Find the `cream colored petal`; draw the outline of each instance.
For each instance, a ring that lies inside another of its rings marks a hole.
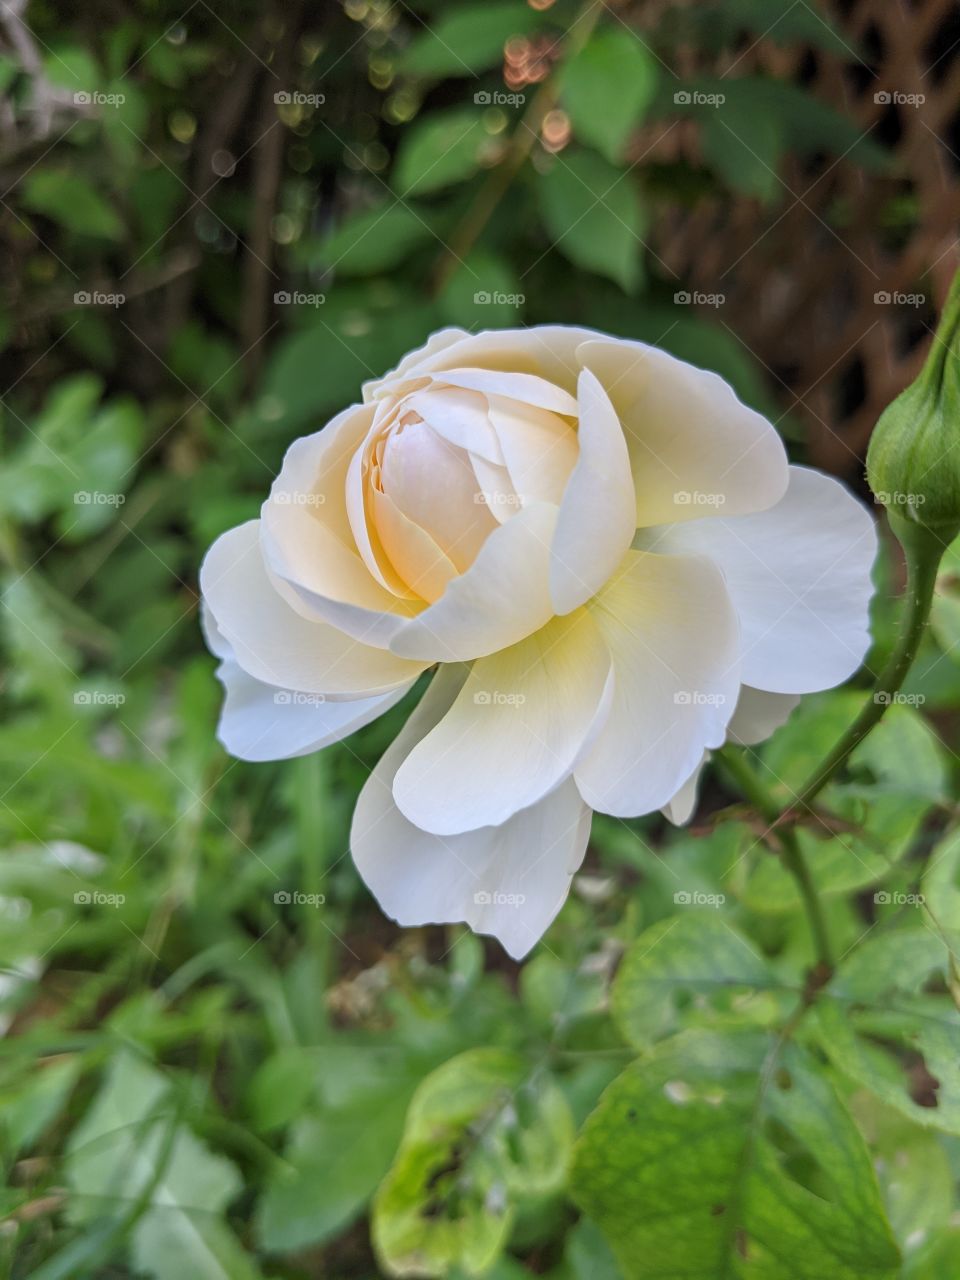
[[[380,542],[393,567],[412,591],[427,601],[435,601],[441,596],[449,583],[458,573],[458,569],[425,530],[404,515],[387,494],[373,492],[370,496],[370,503]]]
[[[443,596],[416,617],[402,624],[389,640],[393,653],[424,662],[458,662],[484,656],[515,643],[544,625],[553,613],[548,590],[549,549],[556,522],[557,508],[543,504],[526,507],[491,533],[470,569],[450,582]]]
[[[468,568],[497,522],[480,497],[477,481],[467,453],[439,435],[426,423],[417,421],[393,432],[385,443],[380,474],[383,490],[405,517],[423,530],[460,573]],[[399,568],[391,546],[386,548],[395,567]],[[413,586],[405,571],[400,570],[402,577]]]
[[[261,553],[258,521],[252,520],[222,535],[208,551],[200,571],[200,589],[224,638],[228,641],[240,666],[257,680],[284,689],[348,699],[385,693],[411,682],[426,664],[402,660],[385,650],[361,644],[327,623],[311,621],[295,611],[280,594],[269,575]]]
[[[503,460],[498,440],[489,419],[486,398],[479,393],[456,387],[434,386],[406,397],[402,403],[403,410],[416,412],[435,431],[450,443],[494,464],[502,464]]]
[[[787,486],[787,457],[781,439],[768,421],[739,401],[730,386],[717,375],[683,362],[656,348],[637,342],[608,340],[584,342],[576,354],[603,384],[624,430],[630,454],[636,495],[636,522],[639,527],[716,515],[731,516],[767,509],[780,500]]]
[[[504,466],[496,466],[471,453],[470,459],[482,498],[498,523],[503,523],[514,515],[521,506],[521,500],[512,483],[510,474]]]
[[[562,619],[554,619],[533,635],[507,649],[475,662],[460,694],[440,723],[415,747],[395,777],[394,795],[401,812],[415,825],[434,834],[448,835],[502,823],[516,812],[537,802],[570,774],[594,722],[610,667],[610,656],[595,622],[585,610]]]
[[[396,807],[392,792],[395,773],[413,746],[439,722],[457,695],[465,674],[462,668],[441,667],[410,720],[369,777],[356,806],[351,833],[351,849],[358,871],[386,913],[405,926],[463,921],[477,932],[494,935],[513,958],[521,959],[542,936],[567,897],[572,877],[582,862],[589,836],[591,814],[569,780],[538,803],[516,815],[500,827],[489,827],[453,837],[430,836],[409,822]]]
[[[384,646],[401,619],[418,613],[423,603],[400,600],[375,580],[358,551],[346,508],[346,480],[351,461],[361,446],[372,421],[373,407],[353,407],[334,419],[322,431],[296,441],[287,452],[281,471],[261,512],[261,539],[264,557],[272,573],[292,588],[284,594],[291,606],[305,616],[333,623],[366,643]]]
[[[786,721],[801,699],[800,694],[784,694],[770,693],[743,684],[734,714],[728,727],[728,739],[741,745],[754,745],[767,739]]]
[[[875,523],[871,513],[836,480],[808,468],[791,467],[789,491],[773,509],[755,515],[698,521],[665,530],[657,545],[673,550],[709,556],[722,570],[739,617],[743,640],[743,680],[755,688],[782,694],[805,693],[832,687],[849,678],[860,666],[870,646],[869,604],[873,591],[870,571],[878,549]]]
[[[482,392],[488,399],[492,396],[509,399],[557,414],[575,416],[577,412],[577,401],[563,388],[539,376],[527,373],[473,368],[447,369],[433,376],[441,383]]]
[[[673,824],[677,826],[685,825],[692,817],[696,809],[702,772],[712,753],[707,751],[692,774],[671,799],[662,809],[664,816]]]
[[[601,384],[589,370],[582,371],[579,382],[578,458],[562,498],[552,549],[550,577],[551,594],[557,613],[564,614],[578,607],[598,591],[620,563],[634,536],[636,502],[631,478],[629,455],[621,425]]]
[[[620,817],[636,817],[667,805],[693,772],[706,749],[721,745],[739,693],[739,638],[736,617],[721,574],[710,561],[693,557],[660,555],[630,551],[618,571],[589,607],[611,651],[615,678],[611,711],[591,750],[579,763],[574,773],[583,798],[592,808]]]
[[[563,419],[551,412],[496,395],[489,395],[489,416],[499,439],[506,467],[514,489],[524,503],[545,502],[559,505],[578,456],[577,434]]]
[[[406,584],[393,565],[381,541],[373,509],[372,491],[366,480],[365,448],[356,450],[348,469],[345,488],[347,513],[357,548],[367,568],[374,579],[394,596],[410,600],[422,598]]]
[[[453,369],[483,369],[532,374],[560,387],[574,397],[581,365],[576,354],[578,347],[586,341],[607,336],[592,330],[562,325],[552,325],[516,329],[483,331],[437,347],[404,370],[407,377],[415,367],[418,377]]]
[[[443,351],[469,337],[468,331],[453,326],[438,331],[431,335],[423,346],[407,354],[396,367],[381,378],[373,379],[364,383],[362,388],[364,403],[369,403],[395,383],[403,381],[408,378],[409,372],[422,364],[438,357]]]
[[[400,700],[412,685],[402,686],[391,693],[357,700],[333,702],[264,684],[248,675],[237,663],[229,643],[218,629],[208,606],[201,604],[201,626],[209,648],[221,661],[216,673],[226,693],[217,730],[217,738],[232,756],[247,761],[258,762],[290,758],[311,753],[342,739],[381,715]]]

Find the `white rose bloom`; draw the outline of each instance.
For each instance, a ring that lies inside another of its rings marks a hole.
[[[219,735],[229,753],[246,760],[278,759],[312,752],[349,734],[394,705],[426,669],[438,667],[424,699],[366,782],[354,815],[351,843],[356,866],[386,912],[404,925],[464,920],[520,958],[539,939],[560,908],[586,850],[592,809],[628,819],[662,808],[674,822],[690,818],[703,761],[726,740],[757,743],[784,721],[803,693],[835,686],[856,671],[868,648],[868,607],[876,542],[872,517],[835,479],[788,463],[780,437],[722,379],[646,345],[576,328],[550,326],[481,333],[445,329],[364,392],[364,401],[290,447],[260,518],[229,531],[212,546],[200,571],[206,630],[226,693]]]

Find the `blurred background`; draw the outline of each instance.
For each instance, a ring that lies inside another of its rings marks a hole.
[[[877,413],[917,372],[955,263],[960,194],[960,8],[945,0],[467,1],[350,0],[310,5],[101,0],[69,10],[45,0],[5,0],[0,10],[0,319],[3,722],[0,728],[0,1148],[7,1178],[0,1211],[3,1274],[40,1280],[76,1277],[370,1277],[384,1272],[370,1245],[371,1200],[394,1161],[410,1096],[424,1078],[476,1045],[516,1048],[554,1075],[533,1097],[508,1198],[440,1204],[397,1174],[377,1210],[386,1222],[420,1207],[411,1250],[437,1274],[459,1275],[469,1233],[499,1230],[491,1276],[615,1280],[617,1267],[596,1230],[576,1216],[555,1176],[571,1138],[549,1092],[578,1123],[624,1059],[606,1008],[607,981],[626,938],[672,911],[676,888],[736,892],[773,949],[799,946],[789,890],[758,860],[717,857],[740,829],[710,821],[734,796],[710,778],[693,834],[598,818],[583,875],[547,941],[522,968],[457,928],[401,932],[379,914],[345,851],[350,812],[363,780],[409,710],[408,702],[337,749],[275,766],[230,761],[213,738],[220,695],[197,625],[197,565],[219,531],[256,514],[290,440],[321,425],[433,330],[570,322],[648,341],[720,373],[783,432],[794,457],[834,471],[864,496],[862,457]],[[960,555],[950,562],[920,665],[875,772],[896,775],[900,809],[882,821],[905,851],[930,817],[951,809],[948,758],[936,759],[929,724],[953,743],[960,700]],[[777,747],[784,772],[831,736],[844,693]],[[898,569],[889,553],[878,571],[877,656],[890,644]],[[871,878],[846,861],[833,886],[848,892]],[[913,782],[895,772],[909,732]]]

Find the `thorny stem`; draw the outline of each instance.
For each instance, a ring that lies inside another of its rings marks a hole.
[[[827,756],[816,767],[783,814],[779,815],[778,822],[809,810],[813,800],[842,767],[850,755],[879,722],[899,691],[914,660],[930,613],[938,568],[945,546],[934,534],[917,526],[901,528],[901,520],[896,527],[904,547],[907,571],[905,612],[897,642],[886,664],[877,677],[869,699]]]
[[[811,874],[795,831],[789,828],[779,828],[776,833],[781,848],[783,863],[797,883],[814,941],[819,971],[828,977],[833,969],[833,951],[818,890]],[[773,829],[780,817],[779,808],[738,750],[726,749],[721,758],[728,772],[746,797]]]
[[[776,832],[785,865],[797,883],[815,942],[820,972],[812,976],[811,999],[833,970],[832,948],[817,889],[795,831],[789,823],[793,818],[810,811],[814,800],[882,718],[888,706],[893,703],[915,659],[931,609],[938,567],[946,545],[933,531],[892,516],[891,523],[904,549],[907,569],[906,605],[899,635],[889,659],[877,677],[867,702],[825,758],[818,764],[789,805],[782,812],[763,787],[740,753],[728,749],[721,758],[743,793]]]

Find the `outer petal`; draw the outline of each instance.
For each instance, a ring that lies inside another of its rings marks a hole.
[[[634,536],[636,503],[631,478],[629,456],[623,430],[604,389],[590,370],[584,370],[579,377],[579,456],[563,495],[551,552],[550,591],[557,613],[567,614],[595,594],[620,563]]]
[[[540,938],[566,899],[572,876],[582,862],[589,836],[591,814],[570,780],[539,803],[515,815],[501,827],[490,827],[449,838],[427,834],[410,823],[397,809],[392,794],[394,774],[413,745],[441,719],[458,692],[464,672],[442,667],[414,714],[367,781],[356,805],[351,834],[351,848],[358,870],[384,911],[404,926],[463,921],[478,933],[493,934],[513,958],[521,959]]]
[[[787,720],[800,701],[800,695],[770,693],[744,685],[741,690],[734,714],[728,727],[728,739],[741,745],[751,745],[764,741]]]
[[[872,590],[870,571],[877,549],[875,525],[870,513],[838,481],[812,470],[791,466],[789,491],[774,509],[756,515],[700,521],[666,530],[658,546],[710,556],[722,570],[740,619],[743,648],[742,680],[753,687],[777,693],[803,693],[833,687],[848,678],[860,665],[870,645],[868,608]]]
[[[377,718],[400,700],[414,683],[384,695],[352,701],[327,702],[317,695],[306,695],[264,684],[248,675],[236,661],[229,643],[218,629],[208,606],[201,605],[201,625],[209,648],[221,661],[216,673],[226,692],[217,732],[218,739],[233,757],[252,762],[284,759],[307,754],[332,744]]]
[[[379,394],[396,390],[397,386],[432,374],[442,381],[442,372],[457,369],[479,369],[531,374],[555,384],[574,397],[580,365],[576,352],[581,343],[593,339],[610,339],[598,331],[563,325],[553,325],[505,330],[482,331],[476,334],[464,334],[452,343],[444,338],[452,332],[447,330],[435,335],[421,351],[408,358],[399,368],[376,384],[366,384],[364,393]]]
[[[687,823],[695,812],[698,796],[700,779],[704,768],[710,758],[711,752],[705,752],[693,773],[666,805],[662,809],[664,816],[673,824],[679,826]]]
[[[397,773],[393,792],[400,811],[417,826],[435,834],[448,835],[500,824],[520,810],[534,804],[568,776],[593,726],[610,666],[609,654],[595,622],[585,610],[554,621],[511,648],[475,662],[458,698],[438,725],[415,747]]]
[[[510,646],[544,625],[554,613],[548,590],[549,551],[558,509],[547,504],[534,504],[521,510],[491,533],[467,572],[450,581],[442,597],[416,617],[402,624],[390,641],[393,653],[426,663],[467,661]]]
[[[362,385],[364,403],[372,401],[380,391],[394,382],[403,380],[411,370],[439,355],[448,347],[458,343],[470,336],[468,331],[455,327],[449,327],[432,333],[423,346],[405,355],[396,367],[381,378],[369,380]]]
[[[252,520],[222,535],[208,551],[200,571],[201,591],[242,669],[262,682],[282,688],[346,699],[385,693],[407,684],[423,670],[425,664],[402,660],[384,650],[363,645],[326,623],[310,621],[292,608],[271,581],[261,554],[258,521]]]
[[[638,816],[666,805],[692,774],[706,749],[722,745],[739,690],[738,634],[736,618],[720,572],[708,561],[694,557],[658,555],[632,551],[626,555],[621,569],[590,606],[612,654],[615,686],[611,713],[592,748],[579,763],[574,773],[582,795],[592,808],[621,817]]]
[[[737,515],[769,508],[781,498],[787,485],[787,459],[778,433],[763,417],[741,403],[729,385],[716,374],[698,368],[646,344],[608,339],[583,343],[576,353],[584,365],[593,371],[605,387],[624,430],[630,454],[636,495],[636,521],[638,526],[690,520],[708,514]]]

